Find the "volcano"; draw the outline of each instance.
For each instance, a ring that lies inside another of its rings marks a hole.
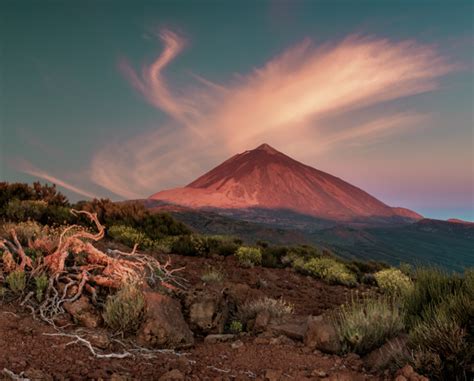
[[[372,218],[411,221],[420,220],[422,216],[408,209],[390,207],[364,191],[336,177],[299,162],[278,151],[267,144],[263,144],[255,149],[243,152],[232,157],[184,187],[161,191],[149,197],[166,203],[195,209],[234,210],[264,209],[269,210],[284,210],[332,221],[349,221]]]

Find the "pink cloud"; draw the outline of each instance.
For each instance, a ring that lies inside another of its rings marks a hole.
[[[321,118],[330,115],[343,115],[363,107],[381,105],[385,102],[434,90],[438,87],[438,79],[457,68],[438,53],[434,47],[407,41],[398,42],[370,37],[350,36],[340,42],[316,46],[308,38],[246,75],[237,76],[224,85],[215,83],[199,76],[192,76],[197,80],[194,86],[183,89],[172,89],[164,78],[163,71],[184,48],[185,41],[174,32],[164,30],[160,34],[164,49],[154,62],[137,72],[125,61],[120,62],[120,68],[131,85],[151,104],[169,115],[171,119],[167,124],[141,136],[131,138],[124,142],[112,142],[95,155],[91,169],[94,182],[126,198],[148,195],[164,187],[185,183],[228,156],[266,142],[285,150],[297,146],[300,156],[316,155],[327,150],[336,150],[349,144],[372,144],[376,140],[407,131],[407,126],[416,126],[425,119],[418,113],[404,111],[375,116],[367,115],[368,122],[361,126],[348,125],[336,128],[324,128]]]
[[[28,174],[34,177],[42,179],[48,181],[75,193],[79,195],[84,196],[88,198],[98,198],[98,196],[92,193],[81,188],[77,187],[46,172],[33,166],[33,165],[25,160],[21,160],[16,162],[17,169],[24,173]]]

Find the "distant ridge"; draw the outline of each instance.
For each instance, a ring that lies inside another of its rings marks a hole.
[[[257,148],[237,154],[184,187],[161,191],[152,195],[150,199],[159,200],[169,203],[193,208],[236,209],[263,208],[273,210],[288,210],[315,217],[335,221],[349,221],[367,218],[398,219],[410,222],[422,219],[421,215],[408,209],[396,207],[390,207],[364,191],[336,177],[301,163],[276,150],[268,144],[262,144]]]

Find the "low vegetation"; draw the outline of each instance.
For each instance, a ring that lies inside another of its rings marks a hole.
[[[374,275],[377,284],[381,291],[389,295],[406,295],[411,291],[413,287],[413,283],[410,278],[406,275],[400,270],[395,268],[389,268],[376,272]]]
[[[206,270],[201,277],[201,280],[206,283],[219,283],[223,281],[225,277],[223,271],[217,268],[210,266],[206,269]]]
[[[114,331],[124,334],[132,334],[136,332],[141,323],[145,305],[145,301],[142,292],[138,286],[134,284],[126,284],[114,295],[108,297],[104,307],[103,317],[106,324],[109,327]]]
[[[307,273],[316,278],[324,280],[332,284],[340,284],[348,286],[355,286],[357,282],[355,275],[342,263],[332,258],[326,257],[319,258],[313,258],[303,264],[302,269]]]
[[[336,312],[333,320],[342,344],[344,352],[354,352],[360,355],[366,354],[372,350],[378,348],[389,339],[395,336],[404,329],[404,324],[403,313],[400,307],[393,299],[385,298],[371,298],[362,300],[354,300],[350,303],[342,306],[340,310]]]
[[[262,262],[262,254],[260,248],[242,246],[237,250],[236,255],[238,261],[242,266],[247,267],[252,267],[256,265],[260,265]]]
[[[6,277],[6,282],[9,288],[14,294],[18,294],[23,293],[26,287],[26,275],[24,271],[22,270],[16,270],[12,272]]]
[[[240,307],[239,311],[240,313],[241,321],[247,321],[254,318],[261,312],[268,312],[271,317],[276,318],[291,314],[293,313],[294,308],[292,305],[281,299],[276,299],[265,297],[266,298],[259,299],[246,303]]]

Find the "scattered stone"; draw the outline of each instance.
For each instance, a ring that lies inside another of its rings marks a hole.
[[[278,370],[272,370],[270,369],[265,372],[265,381],[278,381],[280,380],[282,375],[282,371]]]
[[[304,337],[306,329],[306,326],[298,323],[284,323],[286,324],[281,324],[269,326],[269,328],[274,335],[284,335],[294,340],[302,341]]]
[[[412,366],[407,364],[401,369],[400,369],[399,373],[406,378],[410,378],[410,377],[414,372],[414,370]]]
[[[25,377],[31,381],[53,381],[53,377],[39,369],[33,368],[29,368],[24,374]]]
[[[110,342],[109,338],[107,334],[103,332],[97,332],[86,335],[87,340],[91,342],[92,346],[101,349],[105,349],[109,348],[110,344]]]
[[[69,314],[78,322],[86,327],[91,328],[95,328],[99,327],[102,322],[102,318],[92,305],[87,297],[81,296],[78,300],[71,303],[64,303],[64,307]]]
[[[384,369],[391,363],[393,363],[394,356],[406,350],[407,335],[402,335],[395,338],[388,340],[385,344],[369,353],[363,360],[365,367],[373,371],[376,371]]]
[[[192,346],[194,343],[193,334],[186,323],[182,315],[180,303],[170,297],[151,291],[146,291],[144,294],[146,304],[145,317],[144,322],[141,326],[137,334],[137,340],[140,345],[157,348],[180,348]]]
[[[304,338],[305,345],[313,349],[318,349],[323,352],[330,353],[338,353],[341,349],[341,344],[338,336],[333,324],[325,320],[323,316],[315,316],[317,317],[310,316],[308,319],[307,329]]]
[[[227,304],[223,293],[214,289],[207,288],[203,290],[198,289],[188,294],[185,300],[185,303],[188,315],[188,321],[190,326],[193,331],[198,331],[201,333],[216,333],[220,334],[224,332],[225,324],[228,318],[229,313]]]
[[[402,375],[398,375],[394,380],[395,381],[408,381],[407,378]]]
[[[205,343],[212,344],[222,342],[227,342],[231,341],[235,339],[235,335],[231,334],[211,334],[207,336],[206,336],[204,340]]]
[[[316,369],[311,373],[312,378],[313,377],[317,377],[322,378],[328,377],[328,374],[324,371]]]
[[[238,349],[244,346],[244,343],[240,340],[238,340],[236,341],[231,344],[231,348],[234,349]]]
[[[270,343],[270,339],[265,337],[258,337],[254,339],[254,343],[258,345],[266,345]]]
[[[288,337],[284,335],[280,335],[279,337],[273,338],[270,339],[269,344],[274,345],[294,345],[295,343],[293,340]]]
[[[264,332],[270,322],[271,316],[268,310],[263,310],[257,314],[253,327],[253,331],[256,333],[259,333]]]
[[[185,376],[181,371],[177,369],[174,369],[166,373],[159,378],[159,381],[180,381],[185,380]]]

